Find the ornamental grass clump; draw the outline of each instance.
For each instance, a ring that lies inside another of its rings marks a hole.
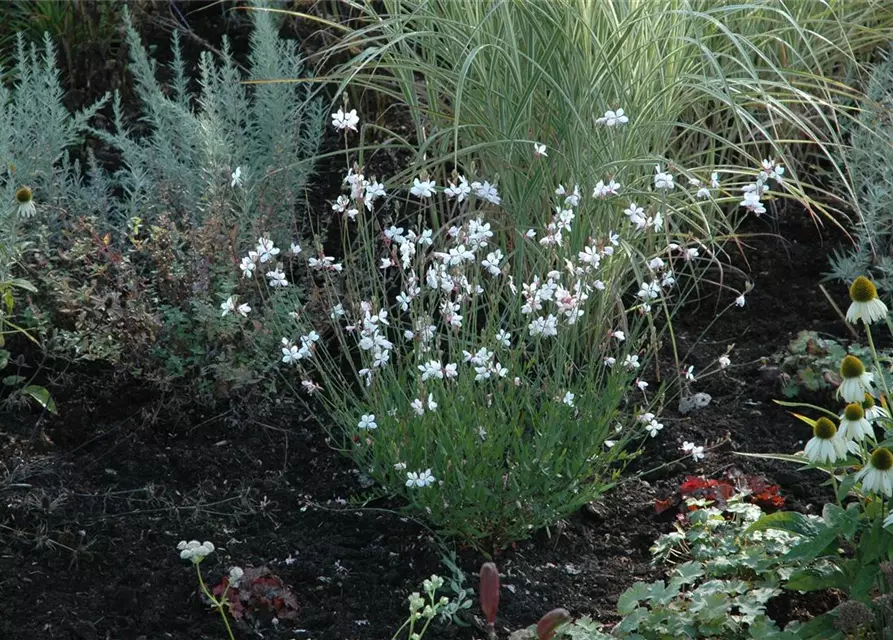
[[[341,229],[341,249],[322,242],[279,250],[290,238],[266,235],[240,253],[241,284],[228,295],[221,310],[249,328],[254,314],[272,306],[290,310],[287,324],[263,323],[262,333],[281,336],[280,349],[270,354],[296,392],[318,399],[335,421],[334,439],[356,462],[361,472],[404,501],[442,532],[479,545],[502,546],[575,511],[611,486],[641,439],[656,436],[663,427],[649,409],[657,396],[642,378],[650,351],[678,295],[677,274],[699,268],[699,242],[680,233],[670,209],[678,197],[665,170],[657,170],[648,194],[668,208],[653,209],[634,222],[621,184],[602,180],[593,189],[556,185],[549,189],[550,206],[531,229],[514,227],[496,180],[456,170],[445,175],[423,170],[410,181],[387,184],[353,163],[324,223]],[[334,114],[331,125],[348,137],[358,131],[358,118],[344,107]],[[531,171],[551,157],[532,145],[528,148]],[[240,319],[240,304],[250,308],[247,320]],[[692,447],[690,455],[703,456],[703,447]]]
[[[714,169],[726,185],[722,197],[760,215],[772,197],[783,195],[807,203],[810,211],[834,215],[841,207],[829,206],[825,187],[808,184],[810,157],[820,156],[847,205],[857,200],[840,152],[846,142],[840,130],[853,119],[863,61],[891,39],[893,20],[881,1],[872,0],[834,0],[830,2],[738,2],[734,0],[552,0],[545,2],[454,0],[355,0],[345,3],[352,19],[328,25],[345,36],[325,53],[332,59],[351,57],[328,77],[346,88],[370,90],[383,99],[405,105],[412,124],[410,140],[404,128],[390,130],[390,145],[410,147],[418,142],[416,161],[404,179],[423,166],[466,164],[473,159],[487,176],[500,176],[500,189],[520,226],[536,222],[549,185],[570,176],[631,184],[650,173],[655,162],[685,171],[674,184],[692,186],[690,201],[678,205],[699,238],[717,238],[735,227],[719,207],[696,207],[694,201],[705,196]],[[788,187],[766,195],[741,190],[762,171],[785,180]],[[550,157],[551,165],[533,173],[518,171],[534,142]],[[774,171],[772,157],[785,152],[790,171]],[[753,171],[764,159],[766,167]]]

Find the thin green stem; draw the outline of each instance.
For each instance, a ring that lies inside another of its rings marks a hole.
[[[208,589],[204,582],[199,563],[195,563],[196,571],[200,587],[205,595],[213,604],[218,610],[222,618],[230,640],[235,640],[232,630],[230,626],[226,612],[226,604],[225,599],[229,588],[229,584],[218,600]]]
[[[873,359],[875,370],[880,378],[884,391],[885,397],[890,399],[890,394],[887,383],[882,364],[876,350],[872,335],[870,324],[864,323],[865,329]]]

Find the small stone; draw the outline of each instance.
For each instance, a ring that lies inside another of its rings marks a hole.
[[[680,399],[678,409],[680,414],[685,415],[695,410],[702,409],[710,404],[712,397],[711,395],[703,392],[700,392],[689,396],[685,396]]]

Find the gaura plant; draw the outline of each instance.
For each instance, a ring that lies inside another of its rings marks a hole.
[[[311,249],[292,241],[287,251],[275,245],[289,240],[264,236],[241,258],[242,284],[224,295],[221,311],[239,321],[271,306],[290,309],[291,323],[262,325],[258,330],[282,336],[280,366],[294,388],[319,400],[338,425],[333,438],[357,462],[360,471],[401,498],[444,533],[478,544],[505,545],[572,512],[610,488],[643,437],[656,437],[663,427],[650,409],[656,397],[639,375],[677,294],[677,278],[713,262],[699,241],[679,231],[671,204],[697,195],[676,185],[673,174],[663,166],[638,191],[667,207],[645,210],[620,195],[625,187],[611,178],[599,180],[592,189],[559,185],[550,189],[551,208],[535,228],[516,228],[507,214],[496,182],[455,171],[445,177],[423,171],[408,184],[385,185],[358,165],[348,165],[344,192],[331,205],[341,231],[340,258],[319,238]],[[359,129],[359,116],[345,107],[332,114],[332,125],[347,137]],[[530,145],[531,170],[549,158],[549,149]],[[686,453],[703,457],[703,448],[687,442]],[[703,200],[714,192],[702,184]]]

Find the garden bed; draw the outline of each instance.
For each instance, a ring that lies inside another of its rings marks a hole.
[[[220,549],[203,567],[216,580],[230,564],[268,566],[294,591],[301,609],[295,622],[263,627],[264,638],[389,638],[405,618],[405,598],[431,573],[447,574],[430,531],[399,513],[398,508],[360,485],[352,463],[328,447],[322,424],[286,401],[193,413],[134,383],[122,383],[103,375],[76,373],[57,397],[60,416],[11,411],[2,415],[0,458],[6,462],[0,492],[0,637],[38,639],[223,638],[222,622],[199,603],[191,570],[178,556],[175,545],[182,539],[211,539]],[[709,407],[683,418],[671,407],[662,417],[666,429],[646,446],[643,468],[653,468],[676,459],[683,440],[720,444],[695,466],[689,459],[639,479],[629,479],[592,507],[495,557],[504,577],[499,626],[512,629],[530,624],[556,605],[604,620],[614,619],[617,597],[635,581],[659,579],[661,573],[650,565],[649,546],[672,527],[672,513],[656,514],[654,501],[668,497],[689,473],[717,477],[734,470],[763,476],[780,486],[788,508],[810,512],[828,498],[817,473],[798,473],[791,464],[738,457],[732,451],[789,452],[800,449],[809,433],[771,400],[781,397],[777,377],[764,361],[804,328],[839,334],[842,323],[815,284],[826,263],[825,246],[835,240],[817,230],[804,212],[795,210],[751,221],[743,231],[749,249],[735,260],[756,283],[743,308],[732,310],[697,343],[690,361],[698,369],[734,343],[731,368],[697,386],[714,397]],[[708,296],[700,306],[677,314],[676,330],[684,352],[714,316],[714,298]],[[810,605],[784,595],[773,604],[772,613],[779,623],[821,612],[835,603],[813,598]],[[460,565],[469,575],[468,586],[477,588],[476,569],[484,559],[473,551],[458,549]],[[470,638],[481,636],[479,631],[435,624],[428,638]],[[237,628],[237,637],[255,637]]]

